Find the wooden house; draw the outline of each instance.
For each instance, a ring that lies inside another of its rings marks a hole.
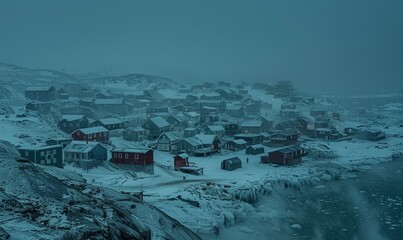
[[[245,152],[246,154],[250,154],[254,155],[261,154],[265,152],[264,146],[260,144],[254,144],[256,145],[251,145],[247,147],[246,146]]]
[[[381,140],[386,138],[386,133],[380,130],[374,129],[364,129],[366,130],[362,130],[359,134],[359,138],[362,139],[366,140],[375,141]]]
[[[177,131],[181,131],[184,129],[188,127],[188,119],[185,115],[181,114],[171,114],[171,115],[167,117],[166,121],[172,126],[173,130]]]
[[[219,115],[215,113],[210,113],[206,115],[201,115],[200,119],[200,123],[207,125],[216,124],[214,123],[219,121]]]
[[[249,121],[245,121],[240,124],[240,128],[242,133],[249,134],[247,133],[253,134],[257,134],[262,132],[262,121],[258,120],[247,120]]]
[[[148,130],[149,135],[148,138],[151,139],[155,139],[159,137],[163,132],[167,132],[170,131],[171,127],[169,123],[163,118],[159,116],[158,117],[154,117],[147,120],[142,126],[144,129]]]
[[[50,146],[28,147],[23,147],[18,149],[19,152],[21,156],[22,157],[34,163],[44,165],[53,166],[61,168],[63,168],[63,147],[60,145],[50,145]]]
[[[339,139],[342,136],[338,132],[332,129],[328,128],[318,128],[314,130],[314,137],[318,139],[333,140]]]
[[[94,116],[94,111],[91,107],[79,106],[65,106],[60,108],[59,109],[60,113],[64,115],[83,115],[88,118],[90,118]]]
[[[294,118],[296,119],[300,117],[301,115],[301,111],[297,109],[283,109],[281,110],[280,111],[280,116],[284,117],[285,118]]]
[[[188,162],[189,156],[189,155],[185,153],[181,153],[181,154],[174,156],[174,169],[176,170],[180,170],[181,167],[188,167],[189,165],[189,160]]]
[[[78,129],[83,128],[87,128],[89,124],[89,122],[87,118],[83,115],[63,115],[61,119],[60,119],[58,123],[58,127],[63,131],[67,133],[71,133]]]
[[[160,135],[157,139],[157,149],[161,151],[166,151],[176,153],[176,145],[173,143],[175,143],[183,138],[183,136],[181,132],[175,131],[171,131],[173,132],[165,132]]]
[[[75,130],[71,135],[73,139],[73,140],[82,141],[94,141],[98,142],[107,143],[109,142],[109,130],[101,126],[98,127],[84,128],[83,128]]]
[[[88,126],[93,127],[102,126],[105,128],[109,130],[122,129],[124,128],[124,123],[121,119],[117,118],[102,118],[104,119],[99,119],[93,122]]]
[[[102,112],[110,114],[125,115],[128,113],[128,107],[125,102],[126,101],[122,98],[113,98],[109,99],[96,99],[94,103],[94,106],[96,110]]]
[[[239,125],[236,123],[231,122],[223,120],[219,122],[215,122],[215,125],[219,125],[223,127],[225,131],[225,135],[228,136],[233,136],[233,135],[241,133],[241,130],[239,129]]]
[[[52,86],[34,86],[30,87],[27,87],[25,90],[25,97],[32,100],[37,100],[45,102],[55,100],[56,98],[56,91],[54,87]]]
[[[235,140],[231,140],[225,143],[225,148],[232,151],[240,151],[245,149],[247,145],[247,142],[245,140],[241,139],[237,139]]]
[[[242,168],[242,162],[238,157],[234,157],[232,158],[226,159],[221,162],[221,169],[225,170],[230,171],[240,168]]]
[[[267,116],[263,116],[261,115],[257,117],[254,119],[262,122],[261,129],[262,132],[268,132],[272,130],[273,128],[273,120],[267,117]]]
[[[324,117],[328,116],[328,112],[327,109],[321,108],[312,108],[310,111],[310,116],[317,118],[318,117]]]
[[[193,137],[191,137],[185,138],[175,143],[174,143],[177,153],[181,152],[186,153],[192,156],[207,156],[215,153],[220,151],[221,149],[221,142],[216,135],[210,135],[198,134]]]
[[[49,102],[34,102],[26,104],[26,107],[25,107],[27,110],[36,111],[40,113],[50,113],[51,107]]]
[[[205,134],[210,135],[216,135],[220,138],[223,138],[221,137],[225,136],[225,130],[223,126],[219,125],[210,125],[205,128]]]
[[[227,106],[226,113],[228,116],[236,118],[241,118],[245,116],[245,107],[241,105],[236,105],[228,104]]]
[[[117,147],[112,150],[112,157],[111,162],[115,164],[121,164],[140,165],[149,165],[154,163],[154,161],[153,150],[151,149],[129,148]]]
[[[298,136],[299,136],[298,132],[280,132],[278,133],[273,133],[271,136],[270,143],[275,146],[286,146],[296,144],[298,140]]]
[[[251,145],[260,144],[262,141],[262,136],[259,134],[253,134],[247,133],[249,134],[238,134],[234,135],[234,138],[237,139],[242,139],[247,142],[247,145]]]
[[[220,100],[221,98],[220,94],[215,92],[211,93],[207,93],[203,94],[200,96],[200,100]]]
[[[222,113],[226,111],[226,102],[221,100],[200,100],[193,102],[200,108],[198,109],[203,109],[201,108],[206,107],[215,108],[217,112]]]
[[[200,130],[197,128],[187,128],[185,129],[184,130],[184,136],[185,138],[190,137],[192,137],[196,135],[196,134],[200,134]]]
[[[182,113],[188,118],[188,126],[191,127],[196,127],[200,122],[201,121],[200,114],[196,112],[191,111],[191,112],[186,111],[186,112]]]
[[[293,147],[289,147],[269,152],[267,156],[262,156],[261,159],[262,163],[272,163],[285,166],[298,164],[302,161],[302,157],[307,155],[307,154],[304,148],[299,146],[291,146]]]
[[[83,163],[83,166],[88,165],[90,161],[107,161],[107,150],[104,146],[97,142],[75,141],[70,142],[64,149],[64,158],[66,162],[70,162]]]
[[[242,100],[243,98],[244,97],[240,94],[236,93],[236,92],[231,90],[227,88],[223,88],[221,89],[216,89],[215,91],[220,95],[220,99],[231,100],[231,101]]]
[[[139,126],[135,126],[137,127],[130,127],[126,128],[123,132],[123,137],[125,140],[134,141],[141,141],[147,138],[147,130]]]

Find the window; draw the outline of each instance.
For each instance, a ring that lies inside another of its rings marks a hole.
[[[54,154],[56,154],[56,150],[54,148],[53,153]]]
[[[129,154],[127,153],[125,153],[125,159],[129,159]]]
[[[25,151],[25,156],[29,156],[29,152],[27,151]]]
[[[139,154],[135,154],[134,157],[135,159],[139,159]]]
[[[42,156],[42,157],[46,154],[43,152],[44,151],[40,152],[40,156]]]
[[[113,157],[116,158],[117,157],[117,153],[113,153]]]
[[[122,153],[118,153],[118,158],[122,158]]]

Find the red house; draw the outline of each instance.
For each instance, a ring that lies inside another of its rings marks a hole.
[[[181,167],[184,167],[189,166],[189,162],[188,161],[189,155],[185,153],[181,153],[183,154],[180,154],[174,157],[174,169],[176,170],[180,170]]]
[[[261,158],[261,162],[264,163],[272,163],[282,165],[284,166],[289,165],[294,165],[300,163],[302,159],[302,157],[307,155],[307,154],[304,148],[299,146],[294,146],[292,147],[288,147],[274,151],[268,153],[268,156],[262,156]]]
[[[153,150],[151,149],[129,148],[117,147],[112,150],[112,157],[111,162],[115,164],[121,164],[142,165],[146,165],[153,164],[154,162],[153,154]]]
[[[73,140],[84,141],[94,141],[106,143],[109,141],[109,130],[101,126],[97,126],[99,127],[84,128],[75,130],[71,135],[73,139]]]

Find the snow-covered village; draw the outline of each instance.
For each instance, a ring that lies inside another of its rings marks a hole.
[[[0,239],[17,240],[228,240],[260,239],[281,240],[335,240],[354,239],[377,240],[403,239],[403,56],[403,1],[274,1],[270,0],[230,1],[134,1],[80,0],[58,1],[3,0],[0,6]]]
[[[348,177],[352,173],[368,166],[400,158],[403,153],[403,123],[401,119],[403,104],[388,104],[377,110],[346,108],[327,99],[303,95],[288,81],[280,81],[274,84],[262,83],[232,85],[228,82],[204,83],[196,85],[176,84],[168,79],[145,75],[131,75],[100,79],[82,84],[71,77],[57,72],[32,70],[11,65],[2,64],[0,69],[3,77],[11,80],[1,88],[3,96],[0,116],[2,148],[2,178],[3,200],[9,203],[2,206],[1,227],[8,233],[15,233],[21,221],[28,226],[17,235],[35,239],[47,234],[37,230],[45,227],[52,229],[47,237],[58,236],[66,230],[89,232],[106,228],[105,219],[94,221],[81,199],[70,191],[54,193],[55,183],[73,188],[86,198],[133,202],[140,204],[144,202],[160,209],[196,234],[219,234],[220,229],[228,229],[245,219],[252,207],[263,195],[270,195],[274,186],[298,190],[301,188]],[[175,239],[179,239],[172,227],[160,219],[158,224]],[[7,209],[12,200],[21,210]],[[110,196],[99,193],[110,189],[117,193]],[[80,212],[79,224],[70,216]],[[67,207],[57,208],[59,201],[69,203]],[[34,84],[24,78],[42,78]]]

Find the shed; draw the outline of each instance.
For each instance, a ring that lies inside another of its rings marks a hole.
[[[264,153],[264,146],[260,144],[255,144],[257,145],[251,145],[246,148],[245,151],[246,154],[250,154],[255,155]]]
[[[188,161],[189,155],[185,153],[181,153],[183,154],[180,154],[174,157],[174,169],[176,170],[180,170],[181,167],[187,167],[189,166],[189,162]]]
[[[234,170],[238,168],[242,168],[242,162],[238,157],[234,157],[232,158],[226,159],[221,162],[221,169],[230,171]]]

